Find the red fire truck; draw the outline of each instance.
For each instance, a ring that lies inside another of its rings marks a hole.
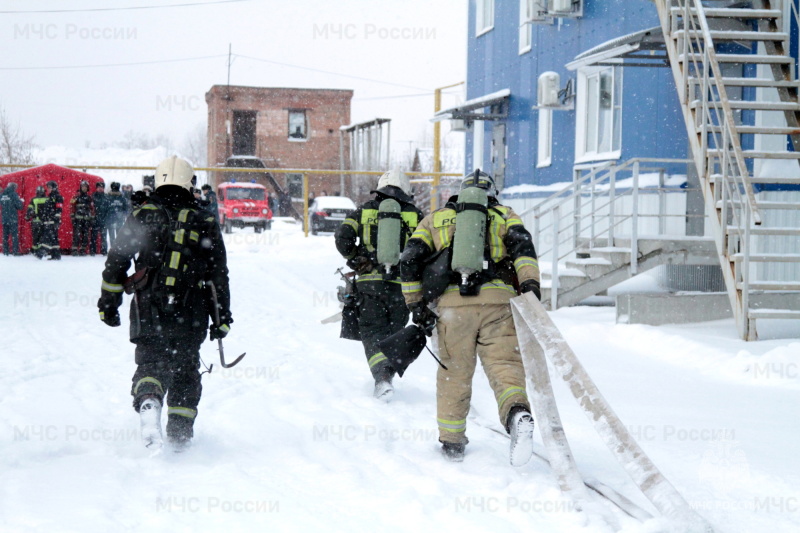
[[[265,229],[270,230],[273,214],[269,207],[269,198],[266,188],[262,185],[255,183],[241,183],[232,181],[219,184],[217,194],[220,223],[225,233],[231,233],[233,227],[243,227],[252,226],[257,234]]]

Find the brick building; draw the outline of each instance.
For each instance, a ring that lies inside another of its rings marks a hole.
[[[340,140],[339,127],[350,123],[350,108],[353,90],[285,88],[269,88],[215,85],[206,94],[208,109],[208,166],[224,166],[230,156],[247,156],[259,158],[267,168],[302,169],[338,169],[340,164]],[[340,179],[338,173],[309,179],[309,190],[316,195],[326,192],[331,195],[340,190]],[[298,174],[274,174],[275,181],[292,197],[298,200],[302,195],[302,176]],[[226,178],[219,173],[211,178],[214,184]],[[344,153],[349,154],[349,146],[344,145]],[[266,187],[271,186],[264,180]]]

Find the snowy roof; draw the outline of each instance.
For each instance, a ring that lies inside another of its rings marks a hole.
[[[472,111],[499,103],[511,96],[511,90],[506,88],[483,96],[471,99],[465,102],[438,112],[434,115],[433,122],[437,122],[443,120],[458,119],[462,118],[466,114],[477,115]]]
[[[658,66],[659,62],[667,60],[665,54],[652,55],[653,51],[664,49],[664,40],[662,28],[659,26],[642,30],[611,39],[577,55],[574,60],[566,65],[567,70],[576,70],[581,67],[604,64],[604,61],[614,60],[619,64],[626,58],[630,59],[647,60],[649,65]],[[633,55],[637,52],[647,51],[649,55]]]
[[[350,209],[355,210],[356,206],[350,198],[339,196],[322,196],[314,198],[314,201],[318,208]]]

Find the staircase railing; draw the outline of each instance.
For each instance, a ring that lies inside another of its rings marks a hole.
[[[550,259],[551,291],[551,308],[557,308],[559,265],[560,261],[571,258],[598,246],[614,246],[614,237],[623,234],[630,240],[631,274],[637,274],[638,242],[643,219],[654,220],[650,234],[665,235],[670,217],[683,219],[691,215],[668,209],[667,194],[677,192],[684,193],[691,189],[671,187],[666,183],[668,169],[691,164],[692,160],[680,159],[635,158],[621,163],[609,162],[593,166],[577,166],[573,183],[554,193],[536,205],[520,213],[532,233],[540,261]],[[641,194],[657,195],[657,206],[644,212],[640,208]]]

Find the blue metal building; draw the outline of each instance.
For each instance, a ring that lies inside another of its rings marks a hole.
[[[644,0],[469,0],[467,102],[459,108],[461,113],[444,110],[443,117],[465,118],[469,128],[466,151],[466,168],[481,167],[494,174],[503,188],[526,184],[541,185],[572,181],[574,165],[637,157],[686,158],[688,149],[686,132],[672,75],[663,56],[642,46],[636,59],[612,58],[599,67],[597,62],[604,50],[632,42],[645,43],[651,36],[635,33],[654,28],[655,40],[661,36],[655,4]],[[562,110],[537,110],[537,79],[545,72],[559,73]],[[542,15],[543,10],[566,3],[573,12],[562,16]],[[593,66],[582,66],[579,57],[586,52],[595,59]],[[613,63],[647,63],[649,67],[620,67]]]

